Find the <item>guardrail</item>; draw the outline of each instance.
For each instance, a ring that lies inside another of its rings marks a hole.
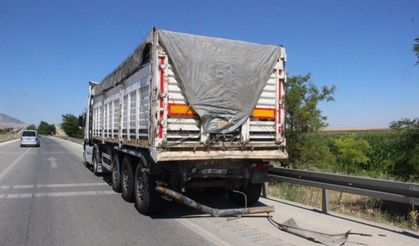
[[[379,199],[414,205],[419,205],[419,184],[384,180],[369,178],[342,175],[294,169],[284,168],[270,168],[268,174],[270,180],[282,181],[287,182],[320,188],[322,189],[322,212],[327,214],[328,208],[328,190],[332,190],[342,192],[362,195]],[[266,196],[266,185],[263,191],[263,196]]]

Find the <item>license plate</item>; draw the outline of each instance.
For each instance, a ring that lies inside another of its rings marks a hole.
[[[201,172],[201,174],[208,175],[215,174],[222,175],[226,175],[228,173],[228,169],[202,169]]]

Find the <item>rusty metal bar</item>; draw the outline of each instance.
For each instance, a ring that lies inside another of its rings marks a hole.
[[[274,207],[272,206],[255,207],[245,208],[221,209],[212,208],[208,206],[199,203],[177,192],[163,186],[157,185],[155,190],[176,200],[176,201],[203,212],[209,214],[214,217],[222,217],[237,216],[247,214],[270,213],[274,212]]]

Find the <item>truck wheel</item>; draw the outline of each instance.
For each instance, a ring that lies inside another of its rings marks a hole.
[[[85,167],[89,167],[90,164],[87,162],[86,153],[87,152],[83,151],[83,163]]]
[[[121,184],[120,159],[118,155],[116,153],[113,157],[112,172],[112,187],[115,192],[121,192]]]
[[[134,198],[134,174],[132,166],[130,162],[130,160],[129,156],[125,156],[122,163],[122,177],[121,175],[122,181],[122,196],[126,202],[133,202]]]
[[[138,164],[136,168],[135,175],[135,204],[136,208],[140,213],[145,214],[151,214],[161,209],[161,200],[159,195],[155,189],[155,181],[148,173],[144,171],[142,165]]]
[[[99,149],[96,145],[94,148],[92,161],[93,171],[93,172],[95,176],[99,176],[98,167],[98,161],[100,161],[100,154]]]
[[[262,188],[262,184],[255,184],[249,183],[246,187],[242,187],[238,189],[237,190],[246,194],[247,200],[247,206],[250,206],[254,204],[259,200],[261,193]],[[230,190],[228,194],[231,201],[236,204],[240,206],[245,206],[245,200],[243,194],[237,193]]]

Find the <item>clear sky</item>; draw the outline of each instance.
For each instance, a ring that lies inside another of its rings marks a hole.
[[[390,121],[406,117],[419,117],[419,66],[415,66],[416,58],[412,50],[415,37],[419,36],[419,0],[371,1],[366,0],[352,1],[266,1],[262,0],[242,1],[215,0],[207,1],[131,1],[99,0],[68,1],[46,0],[32,1],[10,0],[0,0],[0,111],[28,123],[38,124],[42,119],[50,123],[60,123],[62,113],[80,114],[87,103],[87,84],[89,80],[100,81],[132,52],[153,26],[167,30],[242,40],[266,44],[283,44],[287,50],[288,56],[287,70],[290,76],[311,73],[313,82],[318,85],[336,85],[335,102],[320,104],[331,128],[353,128],[386,127]]]

